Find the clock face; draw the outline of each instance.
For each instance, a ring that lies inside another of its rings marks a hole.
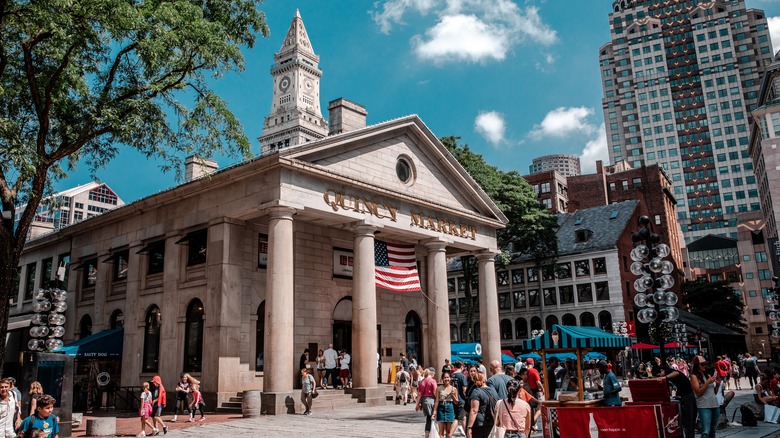
[[[306,91],[311,92],[313,89],[313,84],[311,80],[307,78],[308,79],[305,79],[304,85],[306,89]]]
[[[286,92],[288,89],[290,85],[290,80],[288,76],[284,76],[280,81],[279,84],[279,88],[282,92]]]

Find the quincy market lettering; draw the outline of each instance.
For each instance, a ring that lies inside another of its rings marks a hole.
[[[397,213],[399,209],[382,202],[377,202],[363,196],[340,192],[332,189],[328,189],[323,192],[323,198],[326,204],[330,206],[334,212],[341,210],[347,210],[372,215],[380,219],[389,218],[392,222],[397,222]],[[411,219],[410,224],[411,226],[469,239],[476,240],[476,227],[433,216],[429,216],[419,212],[410,211]]]

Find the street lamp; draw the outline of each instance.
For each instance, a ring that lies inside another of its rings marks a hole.
[[[30,329],[30,334],[32,338],[28,344],[28,348],[33,351],[51,351],[62,347],[64,342],[60,339],[64,334],[64,324],[66,319],[64,313],[67,309],[67,305],[65,301],[67,296],[67,291],[56,288],[51,289],[40,289],[35,293],[34,298],[33,310],[35,313],[30,322],[34,325]]]
[[[630,253],[633,262],[630,269],[633,274],[638,276],[634,283],[637,294],[634,298],[634,304],[641,309],[637,313],[637,322],[644,324],[654,324],[659,342],[660,358],[663,364],[665,362],[664,345],[664,336],[662,332],[662,324],[675,322],[679,316],[679,311],[675,306],[679,300],[677,294],[669,289],[674,286],[676,280],[671,276],[675,268],[673,262],[664,259],[671,254],[670,247],[664,243],[660,243],[660,236],[650,231],[650,217],[642,215],[637,219],[640,229],[632,234],[632,240],[636,245]]]

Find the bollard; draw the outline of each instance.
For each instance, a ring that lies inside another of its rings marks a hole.
[[[86,424],[86,436],[116,436],[116,417],[99,417],[97,418],[87,419]]]

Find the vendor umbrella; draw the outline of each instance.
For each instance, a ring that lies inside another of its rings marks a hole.
[[[502,364],[506,365],[507,364],[514,364],[518,361],[513,356],[505,354],[502,354],[501,358]]]
[[[534,360],[535,361],[541,361],[541,357],[539,354],[535,353],[531,352],[533,353],[528,353],[520,355],[519,357],[524,361],[530,358]]]
[[[658,346],[644,343],[638,343],[631,346],[631,349],[640,350],[654,349],[658,349]]]

